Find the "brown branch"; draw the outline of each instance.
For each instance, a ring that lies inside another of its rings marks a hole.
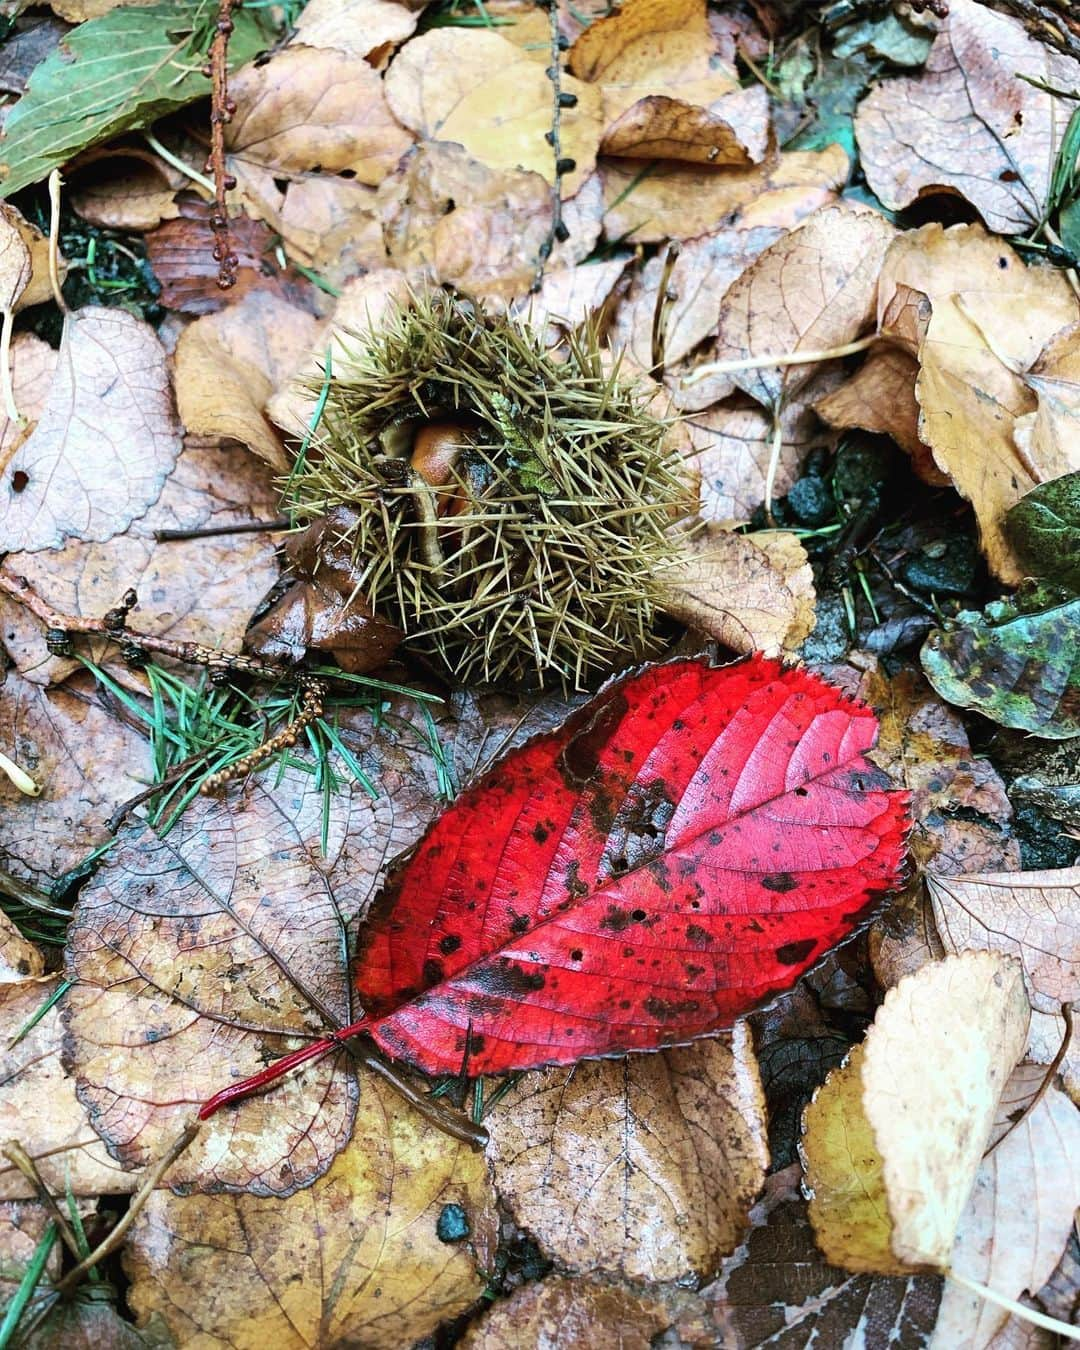
[[[218,285],[225,290],[235,285],[239,259],[233,249],[230,235],[227,192],[236,186],[236,178],[225,170],[225,127],[236,111],[236,103],[228,96],[228,45],[233,28],[232,11],[242,0],[218,0],[218,16],[209,55],[209,63],[203,72],[211,79],[210,152],[206,168],[213,176],[215,196],[209,219],[214,238],[213,258],[219,264]]]
[[[561,154],[561,116],[563,109],[573,108],[578,102],[577,95],[561,90],[561,53],[568,44],[559,32],[559,14],[557,0],[547,0],[550,23],[550,49],[551,63],[546,72],[553,89],[552,124],[545,137],[554,154],[554,179],[552,189],[552,217],[549,231],[539,250],[539,261],[531,289],[536,292],[541,286],[545,267],[556,242],[565,242],[570,235],[562,214],[562,177],[576,169],[576,161]]]

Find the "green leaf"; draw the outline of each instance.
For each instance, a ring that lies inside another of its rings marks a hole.
[[[1038,486],[1026,495],[1006,514],[1005,526],[1010,542],[1032,575],[1067,587],[1080,594],[1080,472],[1075,472]]]
[[[1080,600],[1071,600],[1039,612],[1018,614],[1007,604],[988,605],[986,613],[961,612],[952,630],[931,632],[920,654],[923,667],[937,694],[954,704],[974,710],[1002,725],[1025,730],[1045,739],[1066,739],[1080,734]]]
[[[149,7],[122,7],[77,26],[32,73],[26,92],[8,114],[0,144],[0,198],[8,196],[43,178],[87,147],[150,122],[210,93],[210,82],[201,72],[217,10],[212,0],[189,4],[169,0]],[[231,65],[241,64],[265,46],[267,39],[257,20],[243,9],[236,10],[229,50]]]

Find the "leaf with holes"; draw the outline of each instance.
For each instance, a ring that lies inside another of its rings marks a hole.
[[[328,1041],[315,1042],[251,1081],[225,1090],[202,1113],[265,1085],[291,1064],[328,1052],[342,1035],[367,1034],[383,1051],[431,1073],[491,1073],[678,1044],[716,1031],[791,985],[830,948],[851,935],[901,873],[907,798],[863,758],[878,730],[873,713],[818,677],[759,656],[718,670],[698,659],[655,665],[615,682],[556,731],[540,736],[502,760],[442,815],[389,883],[361,937],[355,984],[367,1016]]]

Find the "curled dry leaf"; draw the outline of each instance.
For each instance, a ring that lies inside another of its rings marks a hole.
[[[525,1075],[488,1119],[491,1156],[500,1195],[520,1226],[532,1233],[546,1254],[570,1272],[602,1272],[634,1281],[662,1282],[707,1274],[739,1243],[747,1211],[763,1183],[768,1160],[763,1097],[749,1029],[741,1022],[730,1037],[619,1061],[605,1060]]]
[[[263,411],[270,397],[299,364],[314,342],[319,326],[315,317],[270,293],[257,290],[223,312],[198,319],[182,333],[175,353],[175,382],[180,413],[188,432],[196,435],[227,438],[243,443],[275,470],[286,472],[289,464],[281,439]]]
[[[293,42],[306,48],[327,49],[365,60],[378,69],[382,67],[395,46],[413,34],[419,17],[419,9],[393,0],[311,0],[296,21]]]
[[[1018,420],[1036,408],[1036,399],[1022,376],[1056,332],[1077,319],[1078,304],[1061,272],[1038,266],[1026,267],[1008,247],[977,225],[963,225],[944,230],[936,224],[898,235],[886,259],[879,287],[879,316],[886,315],[896,296],[917,292],[928,297],[932,311],[919,341],[916,395],[920,408],[919,435],[932,449],[937,466],[974,507],[989,568],[1002,580],[1016,585],[1023,575],[1002,530],[1005,511],[1038,483],[1076,467],[1056,460],[1030,461],[1014,440]]]
[[[461,1350],[520,1350],[524,1346],[542,1346],[546,1350],[576,1350],[595,1341],[599,1330],[620,1350],[651,1350],[656,1336],[668,1327],[672,1318],[662,1302],[625,1288],[554,1275],[539,1282],[531,1282],[518,1289],[509,1299],[498,1302],[468,1329],[460,1344]]]
[[[432,810],[433,798],[388,730],[379,735],[379,769],[366,758],[374,733],[366,726],[358,735],[341,732],[360,763],[368,763],[384,791],[375,801],[356,783],[329,798],[326,850],[322,852],[324,793],[299,769],[286,770],[279,785],[254,780],[229,804],[203,798],[193,803],[165,839],[141,823],[124,827],[106,863],[82,893],[69,934],[68,976],[75,982],[65,1001],[68,1057],[94,1126],[123,1165],[138,1167],[160,1155],[194,1114],[197,1103],[231,1078],[242,1078],[331,1025],[352,1020],[348,956],[357,921],[387,860],[410,844]],[[174,1186],[198,1190],[246,1189],[259,1194],[288,1195],[323,1173],[351,1135],[357,1084],[336,1057],[289,1081],[283,1091],[250,1101],[209,1123],[169,1176]]]
[[[813,573],[804,548],[795,535],[777,530],[746,535],[732,533],[708,524],[690,539],[679,562],[657,577],[664,609],[679,621],[708,635],[735,651],[745,653],[757,650],[773,656],[794,652],[813,629],[815,622]]]
[[[26,577],[35,592],[61,613],[97,619],[132,586],[139,594],[138,626],[147,632],[237,651],[252,613],[278,576],[274,539],[269,534],[253,533],[157,542],[153,532],[162,529],[193,530],[275,517],[279,499],[266,468],[241,448],[192,443],[183,450],[159,498],[143,518],[104,545],[73,540],[59,550],[9,555],[4,565],[7,572]],[[3,644],[24,676],[38,684],[59,683],[80,667],[78,659],[49,655],[41,625],[19,605],[0,596]],[[98,639],[80,644],[80,655],[107,666],[121,683],[131,682],[131,672],[118,658],[115,644]]]
[[[0,551],[52,549],[72,537],[103,543],[142,515],[156,499],[181,447],[180,429],[173,407],[163,346],[150,326],[123,310],[91,307],[66,316],[54,380],[35,429],[0,469]]]
[[[987,949],[1018,957],[1023,967],[1034,1008],[1055,1015],[1062,1004],[1080,999],[1080,868],[1042,871],[1003,871],[947,877],[932,871],[926,876],[937,928],[947,950],[954,952]]]
[[[17,1139],[35,1160],[44,1179],[55,1194],[63,1194],[68,1183],[77,1197],[124,1193],[134,1190],[138,1179],[112,1159],[90,1125],[86,1111],[77,1099],[74,1080],[64,1072],[61,1062],[63,1034],[59,1006],[54,1006],[12,1046],[12,1039],[56,992],[61,980],[55,976],[45,980],[25,977],[17,982],[5,981],[0,989],[0,1121],[3,1140]],[[5,1159],[0,1160],[0,1198],[5,1201],[32,1197],[35,1193],[26,1178]]]
[[[0,310],[12,311],[25,290],[31,278],[32,264],[30,252],[20,232],[9,218],[15,214],[14,209],[5,204],[0,211]]]
[[[689,106],[680,99],[655,94],[641,99],[609,125],[601,146],[607,154],[633,159],[661,159],[718,166],[745,166],[765,160],[769,146],[769,101],[764,86],[756,85],[727,94],[706,108]]]
[[[230,155],[285,175],[317,169],[331,174],[348,170],[362,183],[378,185],[414,140],[395,120],[387,105],[382,79],[363,58],[340,51],[290,46],[261,64],[250,63],[229,78],[229,92],[238,109],[226,129],[226,142]]]
[[[960,1218],[965,1209],[1004,1086],[1024,1048],[1030,1014],[1019,963],[991,952],[975,952],[932,963],[890,988],[864,1043],[855,1050],[846,1065],[832,1073],[805,1112],[802,1150],[811,1199],[810,1213],[819,1245],[829,1260],[851,1270],[899,1274],[910,1268],[947,1270]]]
[[[552,184],[555,176],[554,150],[544,137],[551,129],[553,88],[542,67],[497,33],[442,26],[413,39],[402,48],[385,77],[386,97],[400,123],[427,139],[456,143],[491,170],[531,170]],[[600,98],[597,89],[567,75],[562,77],[561,89],[576,96],[576,106],[563,110],[560,120],[560,152],[576,164],[561,180],[564,194],[573,195],[594,168],[600,131]]]
[[[714,231],[727,216],[740,228],[769,227],[791,229],[804,218],[835,199],[849,177],[849,160],[841,145],[831,145],[820,151],[794,151],[781,154],[775,164],[720,170],[661,160],[646,174],[637,162],[606,159],[600,168],[605,206],[604,229],[608,240],[632,243],[663,242],[670,238],[688,239]]]
[[[91,850],[107,840],[104,824],[115,807],[140,792],[151,777],[152,767],[148,745],[134,730],[105,712],[95,697],[93,682],[87,677],[73,679],[64,689],[47,691],[9,670],[0,691],[0,745],[43,789],[36,798],[22,795],[5,776],[0,776],[0,845],[8,871],[47,886],[51,880],[79,864]]]
[[[1080,78],[1080,66],[1027,33],[1019,20],[998,14],[976,0],[950,0],[949,15],[921,74],[879,82],[859,105],[855,125],[861,163],[871,188],[890,209],[903,209],[928,191],[958,192],[974,205],[991,231],[1004,234],[1025,233],[1040,223],[1056,154],[1063,138],[1070,111],[1068,103],[1044,87],[1072,89]]]
[[[283,1200],[277,1197],[153,1194],[132,1230],[124,1256],[132,1283],[128,1296],[139,1327],[160,1318],[178,1344],[225,1350],[257,1339],[274,1350],[302,1350],[319,1345],[406,1346],[430,1334],[440,1322],[463,1312],[483,1293],[486,1272],[494,1268],[498,1220],[483,1156],[425,1123],[378,1078],[364,1077],[354,1139],[315,1183]],[[448,1209],[467,1224],[468,1239],[449,1243],[439,1236],[439,1220]]]
[[[1030,463],[1037,466],[1044,479],[1080,469],[1080,372],[1080,323],[1074,323],[1053,336],[1023,378],[1037,400],[1036,411],[1018,416],[1012,433],[1018,447]]]
[[[30,273],[14,300],[15,312],[45,302],[53,298],[48,266],[48,241],[41,231],[8,203],[0,203],[0,237],[8,239],[15,257],[19,256],[11,231],[18,236],[29,255]],[[58,255],[58,271],[61,282],[66,275],[67,265],[63,255]],[[0,267],[4,263],[0,257]]]
[[[858,338],[874,323],[878,273],[896,231],[881,215],[838,204],[815,213],[801,227],[770,246],[729,287],[722,306],[715,355],[716,360],[741,360],[773,354],[829,349]],[[776,407],[782,395],[791,397],[815,375],[816,365],[741,371],[733,374],[734,383],[767,407]]]
[[[141,231],[150,230],[182,213],[176,198],[178,192],[191,184],[184,174],[150,151],[127,145],[122,151],[92,153],[82,161],[71,198],[73,207],[83,219],[104,228]]]

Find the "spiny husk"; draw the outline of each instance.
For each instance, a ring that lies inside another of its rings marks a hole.
[[[672,526],[694,508],[682,460],[664,444],[667,424],[646,411],[643,398],[604,366],[594,333],[572,338],[562,361],[547,354],[537,334],[509,319],[482,316],[471,304],[436,291],[388,317],[378,334],[358,342],[354,361],[332,379],[318,437],[290,482],[295,506],[308,520],[342,507],[353,513],[346,533],[361,574],[358,586],[372,607],[403,628],[410,646],[438,659],[458,681],[586,688],[615,668],[658,650],[651,578],[673,559]],[[445,487],[426,489],[408,469],[408,447],[417,424],[467,418],[471,441]],[[453,497],[458,514],[434,520]]]

